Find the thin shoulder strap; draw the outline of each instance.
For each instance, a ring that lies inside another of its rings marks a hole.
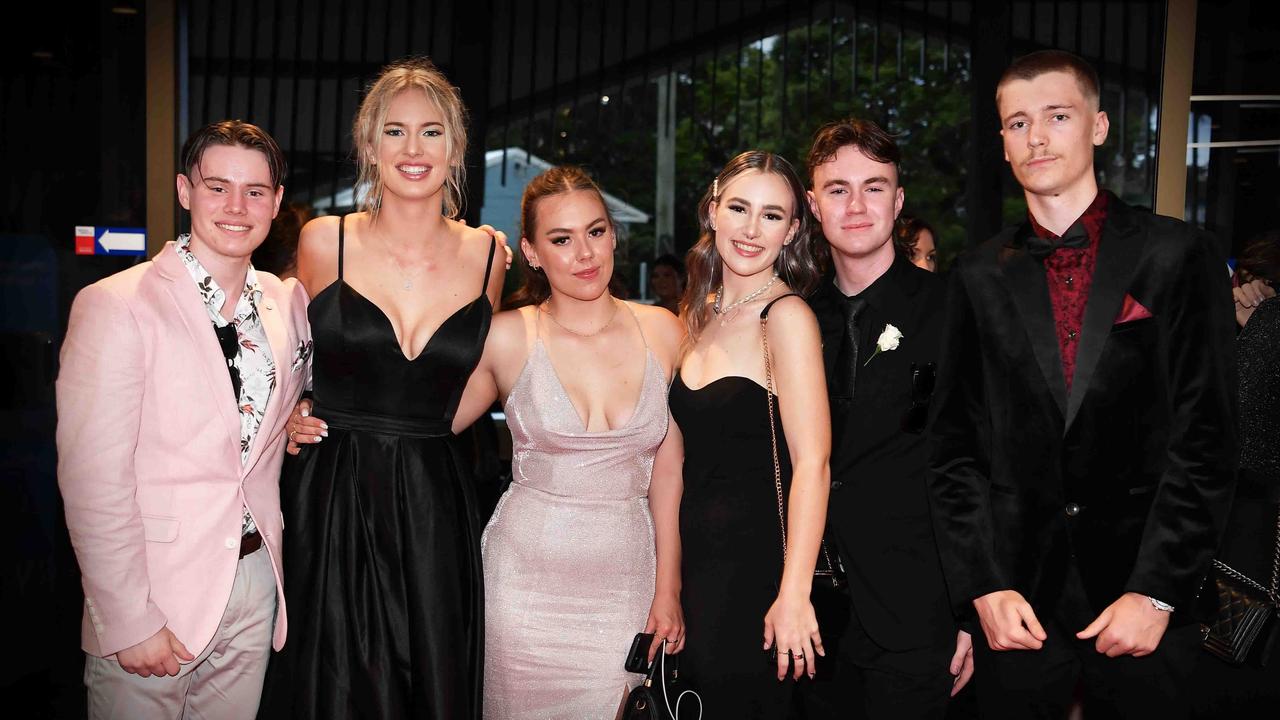
[[[484,279],[481,290],[481,295],[486,294],[497,243],[495,239],[491,239],[490,245],[490,249],[487,262]]]
[[[787,293],[779,296],[770,301],[762,310],[759,317],[763,320],[767,319],[768,314],[773,305],[781,299],[792,296],[800,297],[800,294],[791,292],[793,293]]]
[[[344,231],[345,215],[340,215],[338,231],[338,243],[339,247],[338,260],[338,278],[340,281],[343,277],[344,245]]]
[[[632,316],[635,322],[645,347],[646,351],[650,349],[641,323],[634,309],[628,301],[614,299],[616,302],[620,302],[625,306]]]

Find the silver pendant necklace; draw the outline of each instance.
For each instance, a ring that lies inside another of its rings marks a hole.
[[[423,267],[419,266],[412,274],[405,272],[404,267],[395,255],[391,248],[390,244],[386,239],[379,236],[385,250],[401,277],[401,289],[407,292],[412,290],[414,286],[413,281],[421,271]]]

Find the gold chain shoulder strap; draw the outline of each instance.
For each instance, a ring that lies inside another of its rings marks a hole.
[[[777,496],[777,509],[781,534],[781,544],[784,562],[787,554],[786,527],[784,505],[776,427],[774,416],[774,388],[771,367],[771,360],[767,336],[767,315],[768,305],[761,315],[761,336],[766,378],[766,393],[767,399],[775,485]]]
[[[784,495],[782,485],[776,425],[774,417],[774,388],[767,334],[767,312],[770,306],[766,306],[765,311],[761,315],[761,339],[765,369],[767,398],[771,445],[781,542],[784,564],[787,553],[786,524],[784,505]],[[825,540],[820,545],[823,557],[827,564],[826,574],[834,574],[836,569],[828,551]],[[1280,573],[1280,554],[1278,556],[1277,573]],[[784,295],[771,302],[781,299]]]

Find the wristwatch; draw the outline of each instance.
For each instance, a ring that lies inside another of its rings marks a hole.
[[[1148,596],[1148,598],[1155,609],[1165,612],[1174,612],[1174,607],[1153,597]]]

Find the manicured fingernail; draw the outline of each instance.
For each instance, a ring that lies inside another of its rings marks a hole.
[[[321,430],[320,435],[324,437],[328,437],[328,433],[326,428],[325,430]]]
[[[304,417],[309,417],[309,410],[305,408],[301,410],[301,416]]]
[[[313,443],[317,443],[321,442],[322,438],[321,436],[314,436]]]
[[[324,423],[322,420],[321,425],[321,427],[325,430],[329,429],[328,428],[327,423]]]

